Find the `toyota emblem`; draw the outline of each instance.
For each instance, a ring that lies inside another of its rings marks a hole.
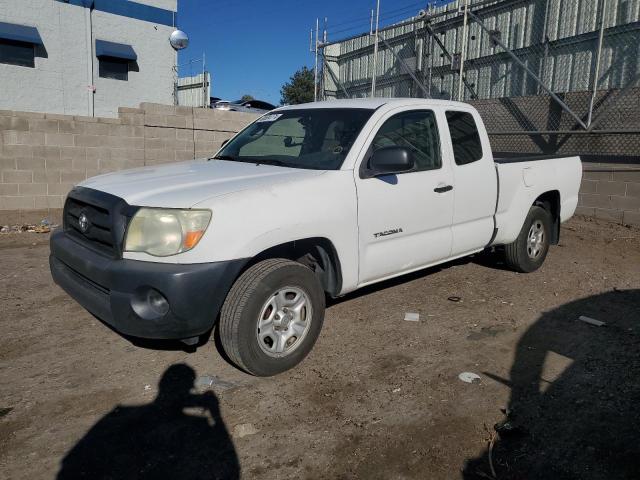
[[[85,213],[81,213],[78,219],[79,228],[82,233],[86,233],[88,231],[90,223],[88,218],[86,214]]]

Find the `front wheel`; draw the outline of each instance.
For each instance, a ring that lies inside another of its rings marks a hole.
[[[236,365],[246,371],[257,376],[271,376],[292,368],[302,361],[311,350],[320,332],[324,317],[325,302],[324,292],[316,276],[310,269],[299,263],[284,259],[268,259],[253,265],[240,276],[232,287],[221,310],[220,321],[220,339],[225,352]]]
[[[532,272],[538,269],[543,263],[547,255],[549,248],[549,240],[551,231],[552,219],[550,213],[545,209],[538,206],[532,206],[526,218],[523,226],[516,240],[512,243],[505,246],[505,258],[508,265],[513,269],[519,272],[526,273]]]

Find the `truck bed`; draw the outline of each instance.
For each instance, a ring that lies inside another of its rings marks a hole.
[[[517,153],[508,153],[502,152],[494,154],[494,159],[495,163],[503,164],[524,162],[554,159],[561,158],[567,158],[571,156],[556,154],[552,155],[546,154],[539,154]]]

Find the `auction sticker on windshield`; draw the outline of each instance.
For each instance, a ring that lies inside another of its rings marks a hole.
[[[272,122],[276,120],[282,116],[282,114],[269,114],[267,115],[266,115],[257,120],[256,123],[265,122]]]

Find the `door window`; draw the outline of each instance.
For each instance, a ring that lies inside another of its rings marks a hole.
[[[408,111],[396,115],[387,120],[377,133],[372,143],[372,153],[379,148],[391,146],[400,146],[408,148],[412,153],[415,163],[415,171],[421,171],[441,168],[441,162],[439,138],[435,116],[432,111]]]
[[[458,111],[447,111],[446,116],[450,132],[453,147],[455,163],[458,165],[465,165],[481,159],[483,154],[480,138],[474,118],[470,113]]]

